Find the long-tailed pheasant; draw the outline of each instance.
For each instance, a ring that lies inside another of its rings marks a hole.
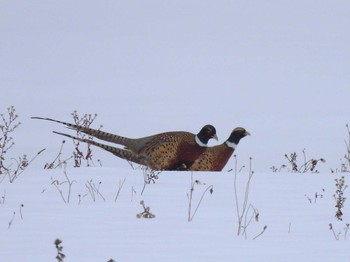
[[[223,144],[211,147],[208,147],[206,151],[191,165],[183,170],[200,171],[221,171],[227,163],[231,156],[235,150],[240,140],[244,137],[251,134],[243,128],[238,127],[234,129],[229,137]],[[186,164],[182,165],[186,167]]]
[[[206,151],[209,139],[213,138],[217,140],[216,130],[214,126],[210,125],[205,125],[197,135],[183,131],[177,131],[161,133],[151,136],[135,139],[124,137],[94,129],[69,123],[49,118],[33,117],[31,118],[51,121],[63,124],[69,128],[84,133],[102,140],[122,145],[128,150],[133,153],[132,157],[135,159],[139,159],[149,167],[155,170],[177,170],[180,165],[190,166],[200,155]],[[126,152],[121,151],[116,151],[112,154],[122,157],[117,154],[124,155]],[[65,135],[62,132],[57,134]],[[117,149],[122,150],[124,149],[114,148]],[[102,147],[108,151],[106,148]]]

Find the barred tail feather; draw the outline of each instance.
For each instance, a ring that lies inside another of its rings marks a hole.
[[[81,126],[62,121],[57,120],[50,118],[35,117],[31,117],[31,119],[35,119],[44,120],[50,121],[62,124],[66,126],[70,129],[77,130],[75,131],[81,132],[94,137],[105,141],[114,143],[122,145],[126,147],[129,147],[132,139],[116,135],[99,130]],[[63,135],[62,133],[59,134]]]
[[[124,159],[128,161],[131,161],[138,164],[147,166],[146,159],[143,157],[137,155],[130,151],[107,145],[100,143],[97,142],[92,140],[80,138],[67,134],[54,131],[53,132],[53,133],[71,138],[81,142],[87,143],[101,148],[111,153],[120,158]]]

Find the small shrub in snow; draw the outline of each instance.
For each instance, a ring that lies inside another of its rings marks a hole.
[[[1,131],[0,140],[0,178],[1,178],[0,182],[2,182],[7,175],[11,183],[21,174],[38,155],[42,153],[45,149],[40,150],[31,160],[28,160],[27,155],[25,154],[16,158],[11,157],[11,163],[4,163],[8,161],[8,154],[9,150],[13,147],[15,143],[13,140],[12,133],[22,124],[18,120],[18,116],[14,107],[12,106],[7,109],[7,115],[0,114],[0,133]]]
[[[62,244],[61,246],[62,242],[60,239],[56,239],[54,242],[55,248],[56,246],[57,253],[56,258],[58,262],[63,262],[63,261],[66,256],[63,252],[63,248]]]
[[[144,210],[144,211],[136,215],[137,218],[146,218],[150,219],[151,218],[155,218],[156,216],[150,212],[150,207],[146,207],[144,201],[142,201],[144,200],[140,201],[140,206],[141,204],[143,208]]]
[[[310,159],[307,159],[305,149],[302,150],[303,155],[303,159],[301,164],[300,164],[297,153],[295,152],[288,154],[290,155],[286,154],[283,156],[287,159],[288,163],[287,165],[285,164],[281,165],[280,168],[273,166],[270,169],[274,172],[279,172],[283,169],[287,168],[289,172],[296,173],[309,173],[307,172],[314,173],[319,173],[319,172],[316,168],[319,163],[324,163],[327,161],[323,158],[315,159],[314,158]]]
[[[18,116],[16,113],[15,109],[12,105],[11,107],[7,108],[7,115],[1,114],[0,115],[2,123],[1,122],[0,128],[2,135],[1,133],[0,142],[0,174],[4,174],[10,169],[5,166],[4,162],[7,158],[6,155],[8,152],[14,145],[13,137],[11,135],[19,126],[22,123],[17,121]]]
[[[75,146],[75,150],[73,153],[74,163],[74,167],[79,167],[81,166],[83,161],[87,162],[86,163],[86,166],[90,166],[93,161],[92,156],[92,152],[91,145],[87,144],[86,152],[84,153],[80,148],[80,142],[75,140],[73,140]],[[90,128],[90,125],[93,123],[97,116],[97,114],[91,115],[93,114],[85,114],[83,117],[79,117],[77,111],[75,111],[70,115],[72,115],[74,122],[75,125],[77,125],[81,126],[85,128]],[[88,137],[88,139],[92,139],[92,136],[87,136],[89,135],[80,132],[77,129],[77,137],[82,139],[86,139]],[[100,128],[102,127],[101,125]]]
[[[303,149],[303,163],[300,165],[298,165],[297,157],[298,157],[296,153],[295,152],[290,154],[289,157],[286,153],[285,156],[291,166],[291,170],[292,172],[301,173],[305,173],[309,172],[314,173],[318,173],[318,171],[316,168],[317,164],[320,162],[325,163],[325,161],[323,158],[315,159],[312,158],[312,159],[307,160],[305,149]]]
[[[341,178],[337,179],[335,179],[336,184],[336,190],[334,195],[333,195],[336,202],[336,203],[335,207],[337,208],[335,216],[338,220],[342,220],[343,213],[342,210],[344,206],[345,200],[346,202],[346,197],[344,196],[344,192],[347,188],[347,186],[345,183],[345,179],[343,175]]]

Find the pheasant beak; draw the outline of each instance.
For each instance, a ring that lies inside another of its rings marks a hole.
[[[245,137],[246,136],[250,135],[248,136],[252,135],[247,131],[245,131],[244,135],[245,133]]]
[[[214,136],[212,138],[216,140],[217,141],[218,141],[218,137],[215,133]]]

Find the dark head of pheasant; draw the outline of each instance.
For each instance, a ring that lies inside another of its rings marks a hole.
[[[239,142],[242,138],[248,135],[250,135],[250,133],[243,128],[241,127],[236,127],[232,132],[229,138],[225,142],[227,146],[232,148],[235,149]]]
[[[203,171],[221,171],[225,166],[235,150],[237,145],[242,138],[250,134],[243,128],[239,127],[234,129],[227,140],[223,143],[212,147],[208,147],[206,151],[198,158],[191,164],[184,163],[183,165],[178,165],[180,170]]]
[[[218,141],[218,138],[216,134],[216,130],[214,126],[210,125],[205,125],[195,137],[196,142],[199,146],[206,147],[209,140],[212,138]]]

